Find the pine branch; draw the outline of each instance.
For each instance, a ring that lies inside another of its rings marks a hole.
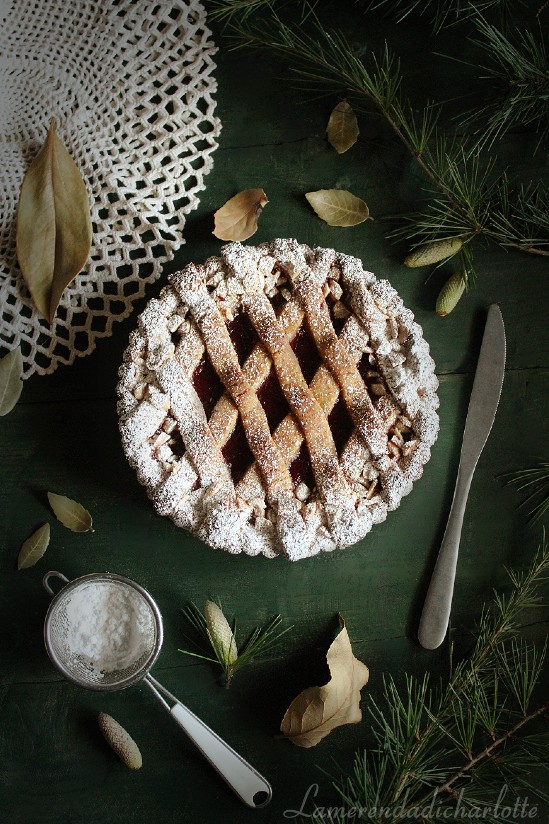
[[[179,649],[181,653],[209,662],[220,665],[223,673],[222,682],[223,686],[228,687],[237,671],[255,659],[266,656],[283,635],[289,631],[291,627],[281,628],[282,618],[278,615],[273,617],[262,627],[255,627],[243,644],[238,649],[236,643],[236,620],[231,628],[217,603],[206,600],[204,615],[193,602],[180,611],[192,631],[192,637],[184,635],[198,651]]]
[[[521,32],[516,30],[512,39],[480,16],[474,21],[479,38],[473,41],[481,51],[485,64],[479,64],[482,79],[495,82],[499,89],[494,100],[460,119],[463,125],[481,124],[482,128],[478,145],[491,147],[496,139],[515,127],[524,127],[533,124],[540,130],[540,143],[549,133],[549,50],[546,35],[528,30]]]
[[[402,79],[399,62],[386,45],[380,57],[373,57],[370,68],[357,56],[343,34],[324,27],[309,5],[306,10],[309,33],[304,28],[286,24],[275,11],[255,22],[252,16],[239,16],[236,10],[229,18],[227,35],[234,48],[248,47],[270,51],[290,62],[297,81],[306,87],[346,94],[352,98],[357,108],[382,115],[398,139],[423,172],[433,190],[431,203],[423,214],[409,216],[402,232],[415,246],[451,237],[473,238],[484,237],[506,247],[537,255],[549,256],[549,218],[544,208],[549,196],[541,184],[534,190],[526,188],[517,193],[512,191],[506,175],[494,180],[493,162],[484,163],[478,146],[466,149],[437,133],[438,108],[430,103],[418,117],[402,94]],[[216,0],[226,6],[232,0]]]
[[[491,757],[496,749],[505,745],[515,737],[522,729],[526,725],[545,714],[549,711],[549,700],[528,715],[522,718],[509,730],[494,741],[479,753],[473,757],[458,771],[448,780],[438,788],[439,795],[446,793],[450,793],[459,780],[471,774],[474,769],[483,761]],[[421,799],[416,803],[421,806],[428,801],[430,796],[426,796],[425,799]]]
[[[421,680],[407,675],[403,694],[390,677],[385,681],[382,705],[369,697],[367,708],[375,744],[371,750],[356,754],[354,772],[333,785],[348,809],[389,811],[393,820],[408,820],[411,813],[436,803],[436,809],[444,809],[458,797],[473,810],[485,798],[496,800],[502,781],[516,792],[527,785],[531,771],[549,763],[549,735],[523,735],[526,727],[549,713],[548,700],[533,709],[529,707],[535,687],[539,682],[545,653],[517,639],[519,613],[536,603],[540,586],[549,573],[549,551],[544,542],[529,568],[521,573],[509,571],[513,588],[508,595],[494,593],[493,607],[484,609],[480,619],[475,643],[469,656],[453,667],[447,685],[434,690],[427,675]],[[372,822],[386,820],[386,813],[366,818]],[[339,817],[345,821],[345,808]]]
[[[549,134],[549,52],[546,35],[541,31],[528,30],[521,32],[516,26],[512,37],[504,34],[502,30],[484,19],[484,15],[496,6],[501,11],[511,9],[511,0],[483,0],[476,2],[469,0],[433,0],[426,2],[411,0],[375,0],[367,6],[371,10],[390,6],[390,11],[396,15],[397,22],[401,22],[417,11],[420,15],[431,14],[434,33],[447,26],[472,19],[478,34],[478,38],[472,40],[482,55],[474,65],[484,72],[480,79],[491,81],[496,87],[494,100],[464,115],[458,116],[461,126],[482,124],[478,145],[491,147],[496,139],[515,127],[523,127],[534,124],[541,129],[540,142]]]

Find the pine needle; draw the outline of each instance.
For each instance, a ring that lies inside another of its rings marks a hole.
[[[244,20],[259,10],[263,10],[267,9],[272,10],[275,4],[276,0],[217,0],[209,3],[209,15],[211,19],[226,23],[232,19],[233,15],[238,15]]]
[[[496,88],[496,94],[493,100],[480,109],[470,112],[468,116],[461,120],[462,124],[481,124],[482,128],[479,139],[479,145],[492,146],[495,140],[515,127],[524,127],[534,124],[540,131],[540,143],[549,133],[549,41],[542,31],[516,30],[512,39],[480,16],[474,22],[479,36],[474,42],[482,52],[485,63],[479,65],[482,79],[491,81]]]
[[[458,24],[494,9],[504,12],[513,5],[513,0],[374,0],[366,5],[368,10],[385,9],[393,16],[398,23],[405,21],[416,12],[420,16],[428,16],[434,33],[437,33],[444,28]]]
[[[235,673],[244,666],[257,659],[266,657],[277,643],[292,627],[281,628],[282,620],[280,615],[273,616],[263,627],[255,627],[239,649],[235,660],[229,662],[223,650],[210,635],[204,615],[192,601],[181,612],[192,634],[184,636],[195,647],[195,651],[184,649],[178,649],[179,652],[219,665],[222,669],[222,682],[224,686],[228,687]],[[233,623],[233,637],[236,638],[236,619]]]
[[[519,507],[526,509],[528,513],[528,523],[533,524],[542,519],[549,507],[549,462],[540,462],[538,465],[504,475],[506,485],[515,485],[519,492],[527,491],[528,495],[520,502]]]

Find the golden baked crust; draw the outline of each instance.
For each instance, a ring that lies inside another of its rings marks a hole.
[[[437,378],[422,331],[387,280],[379,282],[357,259],[328,249],[312,249],[294,240],[277,240],[255,247],[232,243],[222,248],[221,255],[172,275],[158,300],[151,300],[139,320],[123,359],[118,387],[120,426],[124,450],[158,510],[214,547],[272,557],[281,553],[293,560],[356,543],[393,509],[421,475],[438,432]],[[209,409],[199,377],[206,368],[220,388]],[[248,348],[240,352],[234,329],[239,318],[248,324]],[[273,386],[282,414],[273,416],[266,387]],[[310,352],[305,358],[295,342],[307,334]],[[238,466],[227,456],[236,450]],[[347,422],[337,432],[337,417]]]

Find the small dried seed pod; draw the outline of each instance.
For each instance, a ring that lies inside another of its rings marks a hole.
[[[452,275],[443,286],[438,296],[436,304],[436,312],[439,316],[443,317],[449,314],[455,307],[459,301],[465,290],[465,282],[462,273],[459,272]]]
[[[410,268],[416,268],[437,263],[456,254],[463,247],[463,238],[457,237],[423,245],[411,252],[405,259],[404,264]]]
[[[136,743],[123,727],[113,718],[109,715],[103,712],[98,715],[98,723],[101,731],[107,742],[113,750],[126,765],[133,770],[139,770],[142,765],[142,757],[139,749]]]
[[[237,648],[233,632],[220,607],[214,602],[208,600],[205,602],[204,615],[206,622],[208,634],[215,650],[227,666],[233,665],[238,655]]]

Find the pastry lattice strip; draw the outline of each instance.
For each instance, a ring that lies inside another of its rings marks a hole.
[[[348,486],[340,466],[337,452],[327,418],[323,410],[306,382],[297,358],[268,298],[261,292],[246,300],[245,308],[260,339],[271,355],[281,389],[304,435],[308,448],[317,489],[322,500],[332,529],[339,529],[341,520],[345,523],[352,518],[352,504],[348,505],[349,512],[342,512],[341,498],[350,503]]]
[[[308,319],[310,331],[322,360],[329,368],[338,384],[347,409],[359,433],[368,447],[373,457],[378,458],[387,451],[386,427],[383,418],[375,409],[367,389],[356,365],[346,348],[338,338],[331,321],[330,313],[321,288],[310,272],[304,277],[297,276],[294,281],[296,290]]]
[[[198,290],[202,296],[192,313],[213,366],[228,391],[218,402],[210,418],[209,424],[218,448],[222,448],[233,431],[240,413],[248,441],[257,463],[246,473],[238,492],[260,480],[260,471],[267,483],[267,497],[272,504],[281,490],[294,492],[288,470],[303,441],[303,433],[308,444],[316,484],[332,528],[337,531],[342,518],[346,529],[353,518],[353,512],[342,512],[341,504],[333,505],[334,499],[349,498],[347,483],[340,464],[327,419],[340,394],[340,388],[327,367],[322,364],[310,387],[306,383],[290,343],[302,323],[305,312],[298,302],[307,303],[302,294],[319,296],[318,304],[324,307],[320,338],[315,341],[336,372],[341,362],[340,351],[345,352],[344,371],[339,370],[339,377],[359,375],[361,391],[347,392],[343,396],[355,423],[360,422],[366,407],[371,427],[373,423],[386,434],[389,425],[387,417],[376,412],[356,367],[361,352],[357,352],[354,358],[348,355],[348,346],[341,344],[332,326],[328,308],[320,290],[303,290],[298,299],[294,296],[284,308],[277,320],[268,297],[257,293],[246,308],[261,340],[241,368],[225,324],[203,281]],[[274,439],[256,393],[270,373],[273,364],[277,373],[282,390],[299,423],[291,415],[278,427]],[[354,449],[365,461],[369,453],[354,436]],[[193,366],[201,355],[200,347],[196,345]]]
[[[283,454],[286,461],[290,466],[299,453],[304,440],[303,433],[293,414],[289,413],[277,427],[273,435],[274,441]],[[322,409],[327,419],[340,397],[339,386],[326,366],[322,363],[318,368],[309,385],[310,390]],[[262,486],[261,477],[257,466],[252,464],[237,485],[237,494],[248,500],[258,497],[262,494]],[[355,362],[359,361],[363,353],[360,349],[353,348],[351,343],[357,336],[358,322],[352,315],[346,322],[340,334],[341,341],[347,345]],[[364,464],[370,454],[367,448],[354,431],[349,439],[356,443],[356,447]]]
[[[195,271],[189,269],[180,285],[186,292],[190,311],[202,335],[208,355],[214,369],[238,409],[250,448],[265,482],[267,499],[272,506],[280,506],[282,496],[285,505],[290,502],[295,515],[299,517],[289,465],[283,458],[271,435],[268,420],[254,388],[245,377],[225,323],[203,280],[197,279]],[[285,348],[285,364],[291,364],[292,374],[290,383],[285,383],[278,356],[264,330],[258,329],[260,339],[270,348],[281,385],[310,442],[317,438],[320,449],[315,450],[316,463],[313,467],[319,492],[323,500],[333,532],[348,534],[356,515],[349,494],[341,504],[341,490],[348,491],[328,424],[320,407],[311,394],[301,372],[299,365],[268,300],[265,296],[263,308],[272,314],[268,318],[278,333],[280,346]],[[313,421],[307,426],[302,407],[293,403],[289,391],[292,380],[295,387],[299,386],[301,402],[306,404],[308,414],[315,413]],[[193,279],[191,299],[185,281]],[[316,433],[319,426],[322,430],[322,438]],[[281,527],[284,519],[279,517],[278,521]]]
[[[195,268],[189,267],[178,286],[185,291],[190,311],[202,335],[207,353],[214,369],[235,403],[242,421],[251,450],[264,478],[269,503],[279,511],[277,526],[280,542],[291,557],[296,557],[296,547],[308,546],[307,529],[299,511],[297,500],[294,495],[292,479],[289,470],[271,436],[268,420],[255,391],[245,377],[225,323],[202,278],[197,278]],[[227,470],[219,447],[213,439],[203,458],[215,464],[223,463]],[[234,495],[234,485],[231,485],[231,499]],[[192,292],[188,287],[191,281]]]
[[[238,418],[238,409],[230,396],[226,393],[218,401],[209,418],[209,425],[215,440],[219,447],[223,448],[229,439],[236,425]],[[243,365],[241,371],[256,393],[269,375],[272,367],[272,360],[262,343],[257,343]],[[279,321],[282,325],[286,336],[291,340],[298,331],[302,323],[304,314],[297,298],[293,298],[284,305],[279,317]]]
[[[239,413],[236,403],[226,392],[218,401],[209,419],[209,425],[217,446],[222,449],[229,439],[237,422]],[[273,434],[274,443],[282,453],[284,463],[289,467],[299,452],[304,440],[303,431],[290,413]],[[340,396],[340,388],[327,366],[321,364],[310,385],[313,399],[319,403],[326,419]],[[242,379],[249,382],[252,390],[256,392],[267,378],[274,362],[262,342],[256,344],[242,367]],[[283,308],[278,318],[279,332],[288,344],[299,330],[305,314],[296,295]],[[355,318],[351,317],[346,323],[341,334],[340,347],[347,355],[347,359],[355,368],[362,354],[362,350],[353,349],[352,340],[365,334]],[[193,323],[190,334],[186,339],[187,349],[183,362],[190,377],[204,355],[204,339]],[[261,479],[258,467],[254,464],[247,471],[238,485],[238,493],[249,500],[262,494]],[[354,458],[359,454],[363,464],[369,456],[369,450],[362,444],[360,436],[354,432],[345,453],[352,447]],[[387,430],[394,419],[394,405],[385,414],[378,415],[385,438]],[[323,302],[328,319],[329,327],[335,337],[329,316],[329,311],[319,290],[319,303]],[[348,405],[357,420],[356,407],[348,400],[351,393],[347,393]],[[263,298],[263,307],[270,306],[267,298]],[[326,321],[322,328],[326,335]],[[277,321],[274,315],[268,321]],[[232,341],[228,346],[229,350],[233,349]],[[224,324],[220,316],[219,327]]]

